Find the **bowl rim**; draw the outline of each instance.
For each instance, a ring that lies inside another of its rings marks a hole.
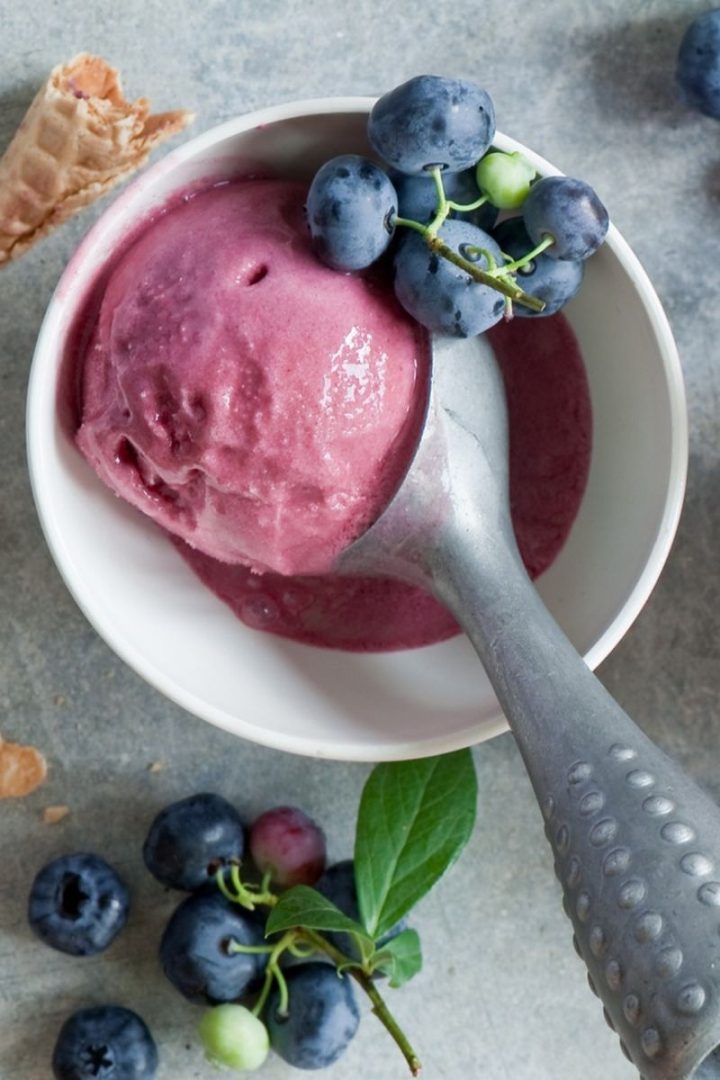
[[[251,111],[211,127],[176,148],[143,172],[111,203],[83,237],[59,279],[42,322],[31,362],[26,403],[26,447],[31,488],[41,528],[54,562],[71,595],[94,629],[121,659],[163,695],[192,714],[230,732],[267,747],[312,757],[369,762],[377,760],[377,749],[370,740],[318,744],[317,739],[261,727],[206,702],[145,658],[142,652],[115,627],[111,614],[98,606],[88,585],[76,574],[59,524],[46,497],[48,477],[45,467],[49,394],[54,414],[58,364],[57,327],[62,312],[61,298],[84,256],[102,242],[117,215],[122,215],[135,194],[180,165],[227,139],[252,129],[305,116],[368,112],[377,99],[368,95],[296,100]],[[644,266],[612,222],[605,242],[632,281],[647,316],[658,349],[669,400],[671,437],[670,466],[666,477],[664,503],[654,543],[646,554],[642,571],[612,621],[583,656],[591,670],[603,661],[621,640],[646,603],[664,567],[677,530],[685,494],[689,449],[687,406],[681,363],[669,322]],[[417,744],[406,739],[382,745],[382,760],[398,760],[446,752],[469,746],[508,730],[507,722],[498,705],[498,715],[468,737],[468,727]],[[499,131],[492,142],[501,149],[521,151],[542,175],[561,175],[560,171],[543,157]]]

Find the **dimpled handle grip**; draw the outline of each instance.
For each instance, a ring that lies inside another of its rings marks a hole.
[[[590,986],[603,1002],[606,1020],[619,1036],[622,1050],[646,1080],[720,1077],[720,1008],[720,809],[688,776],[644,735],[596,679],[552,619],[513,556],[497,555],[494,572],[479,574],[472,549],[464,550],[462,538],[453,545],[453,558],[433,567],[433,588],[463,623],[486,669],[518,743],[539,801],[564,896],[564,907],[573,924],[575,949],[588,967]]]
[[[619,1035],[623,1052],[647,1078],[687,1078],[720,1041],[720,999],[716,988],[720,971],[720,813],[715,805],[618,711],[613,733],[606,732],[579,757],[568,746],[564,765],[553,782],[546,783],[540,802],[548,838],[554,850],[556,872],[564,892],[564,907],[573,924],[575,948],[587,965],[589,986],[602,999],[606,1021]]]

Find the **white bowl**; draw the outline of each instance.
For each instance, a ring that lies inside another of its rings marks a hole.
[[[271,174],[308,178],[330,155],[367,151],[365,128],[371,98],[341,98],[299,102],[259,111],[225,123],[186,143],[142,176],[119,197],[87,235],[61,279],[41,328],[30,379],[27,425],[30,472],[37,507],[50,550],[72,594],[92,624],[119,656],[159,690],[194,714],[246,738],[286,751],[349,760],[386,760],[440,753],[476,743],[505,730],[506,724],[484,673],[465,638],[402,653],[359,655],[304,646],[246,628],[197,579],[155,527],[104,488],[69,441],[58,415],[58,369],[70,325],[97,271],[135,223],[175,191],[200,178],[229,176],[249,167]],[[687,464],[687,425],[681,369],[669,325],[644,270],[616,229],[611,228],[606,244],[588,264],[584,286],[566,311],[579,341],[588,373],[594,416],[594,446],[587,490],[567,544],[537,585],[548,607],[592,668],[610,653],[643,607],[667,558],[681,509]],[[500,133],[494,141],[501,150],[521,150],[542,174],[557,173],[551,164]]]

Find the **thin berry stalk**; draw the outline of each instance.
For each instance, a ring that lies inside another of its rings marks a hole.
[[[360,986],[370,999],[373,1012],[386,1029],[401,1051],[413,1076],[419,1076],[422,1067],[420,1060],[407,1037],[388,1007],[370,976],[348,957],[338,950],[320,934],[306,928],[299,928],[297,932],[300,938],[312,943],[318,951],[322,951],[335,963],[338,968],[346,971]]]
[[[429,231],[429,227],[409,219],[396,217],[393,222],[397,226],[409,227],[421,234],[432,251],[446,259],[466,272],[477,282],[489,286],[510,299],[536,312],[541,312],[546,306],[544,302],[527,294],[509,278],[505,279],[502,275],[510,272],[506,266],[492,271],[484,271],[458,254],[436,235]],[[543,243],[543,250],[550,244]]]
[[[505,280],[479,268],[458,254],[438,237],[425,236],[426,241],[433,252],[443,257],[466,272],[477,282],[490,286],[515,302],[536,312],[542,312],[546,306],[544,302],[528,295],[515,284]]]
[[[499,271],[503,273],[513,273],[527,265],[555,243],[554,238],[548,235],[534,248],[529,252],[520,258],[515,260],[510,259]]]

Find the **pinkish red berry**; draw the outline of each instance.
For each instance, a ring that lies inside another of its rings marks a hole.
[[[250,852],[257,867],[263,874],[270,873],[274,882],[282,886],[291,886],[300,884],[313,885],[323,873],[326,861],[326,846],[324,832],[301,810],[291,807],[277,807],[261,815],[253,824],[250,831]]]

